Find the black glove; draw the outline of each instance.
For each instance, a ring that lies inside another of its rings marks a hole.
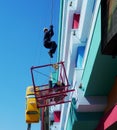
[[[53,28],[53,25],[50,25],[50,28]]]

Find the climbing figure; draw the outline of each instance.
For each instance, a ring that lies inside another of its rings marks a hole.
[[[64,87],[66,85],[62,82],[58,81],[58,82],[54,84],[54,88],[56,88],[55,91],[55,92],[62,91],[65,89],[60,87]]]
[[[62,87],[65,87],[65,84],[63,82],[57,81],[59,82],[55,83],[54,88],[55,88],[55,92],[61,92],[65,90],[66,89]],[[64,93],[60,96],[61,95],[54,97],[54,100],[56,103],[62,101],[63,100],[64,102],[64,98],[68,95],[65,93]]]
[[[44,28],[44,44],[45,48],[47,48],[51,50],[47,53],[49,54],[52,59],[53,57],[54,52],[55,53],[57,46],[56,42],[55,41],[51,41],[52,36],[54,35],[53,26],[54,25],[50,25],[50,29],[48,31],[48,28]]]

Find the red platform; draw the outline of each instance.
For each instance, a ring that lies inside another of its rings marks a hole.
[[[74,91],[74,89],[70,89],[70,85],[67,78],[66,71],[64,66],[64,62],[59,62],[55,64],[50,64],[39,66],[31,67],[31,72],[32,80],[34,88],[35,95],[37,102],[37,107],[39,108],[46,107],[59,104],[71,102],[67,96],[69,95],[69,93]],[[52,86],[58,81],[65,84],[59,87],[52,87],[50,89],[49,85],[50,73],[51,73],[55,76],[52,78],[53,83]],[[39,73],[39,78],[37,78],[37,76]],[[39,87],[39,90],[35,88],[38,87]]]

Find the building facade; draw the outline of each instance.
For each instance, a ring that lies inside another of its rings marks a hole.
[[[117,6],[117,1],[113,2],[110,0],[106,1],[106,0],[100,1],[102,0],[61,0],[60,12],[59,33],[59,46],[58,61],[64,61],[67,75],[68,79],[70,83],[70,89],[75,89],[75,91],[67,96],[67,98],[72,99],[72,102],[56,106],[50,107],[50,111],[54,114],[53,120],[53,124],[50,126],[51,130],[59,129],[60,130],[104,130],[108,129],[109,130],[113,130],[117,128],[115,124],[117,121],[116,116],[115,118],[112,110],[116,112],[117,92],[117,85],[116,81],[117,69],[116,49],[117,37],[117,30],[114,29],[114,33],[110,34],[109,33],[107,28],[110,26],[110,15],[113,16],[111,22],[113,25],[109,28],[114,28],[114,25],[113,19],[117,18],[117,12],[116,14]],[[105,9],[104,5],[106,5],[108,15],[104,15],[103,10]],[[106,22],[104,23],[103,19],[106,19]],[[108,35],[110,36],[108,40]],[[58,113],[58,118],[56,117]]]

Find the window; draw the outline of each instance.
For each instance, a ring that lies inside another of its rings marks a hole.
[[[80,26],[79,25],[80,14],[74,14],[73,16],[73,20],[72,29],[76,29]]]
[[[82,63],[84,55],[85,47],[86,46],[80,46],[78,47],[77,58],[77,65],[76,65],[80,70],[82,67]]]
[[[40,114],[36,111],[27,111],[27,114]]]

